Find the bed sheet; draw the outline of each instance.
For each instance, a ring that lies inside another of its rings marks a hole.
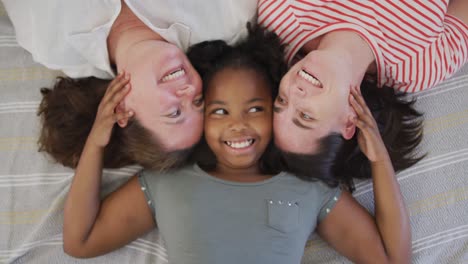
[[[121,249],[101,257],[84,260],[73,259],[62,252],[62,236],[63,204],[73,176],[73,171],[54,163],[45,154],[37,152],[37,137],[39,129],[39,120],[36,114],[38,105],[41,98],[39,88],[51,86],[60,72],[50,70],[32,61],[31,55],[15,43],[14,30],[0,1],[0,212],[0,263],[168,263],[164,242],[156,229]],[[468,263],[468,65],[455,76],[433,89],[416,94],[418,99],[417,108],[425,113],[424,140],[421,147],[421,152],[428,152],[428,156],[418,164],[397,175],[410,214],[413,244],[413,263]],[[313,234],[304,253],[303,263],[346,263],[349,262],[335,252]],[[141,168],[137,166],[130,166],[116,170],[105,170],[103,178],[103,195],[113,190]],[[358,182],[354,195],[370,212],[373,205],[372,187],[369,181]]]

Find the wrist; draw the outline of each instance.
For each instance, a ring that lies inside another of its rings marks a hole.
[[[371,166],[388,166],[388,165],[392,166],[392,163],[390,158],[387,154],[386,156],[370,161]]]
[[[101,143],[97,140],[96,141],[92,136],[88,137],[85,143],[85,148],[87,149],[91,149],[95,150],[104,151],[106,145]]]

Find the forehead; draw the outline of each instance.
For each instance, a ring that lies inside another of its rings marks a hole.
[[[268,83],[263,75],[252,69],[248,69],[226,68],[216,73],[208,84],[205,94],[206,100],[219,99],[227,100],[228,99],[237,99],[257,97],[266,97],[271,98],[271,90]]]

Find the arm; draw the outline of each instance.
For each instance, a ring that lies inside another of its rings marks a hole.
[[[377,129],[377,125],[365,103],[359,91],[353,89],[350,101],[358,116],[357,125],[360,129],[358,137],[359,145],[370,161],[371,165],[375,202],[375,221],[369,214],[349,193],[345,192],[327,217],[318,225],[318,232],[321,236],[325,240],[340,253],[357,263],[409,263],[411,259],[411,233],[409,219],[390,159]]]
[[[130,242],[153,228],[155,224],[149,207],[139,185],[138,180],[135,176],[116,191],[111,194],[101,202],[99,195],[101,180],[103,151],[109,141],[113,125],[118,120],[131,116],[130,112],[114,114],[114,110],[117,105],[125,96],[129,92],[128,79],[121,74],[110,84],[99,106],[97,116],[80,158],[65,204],[63,229],[64,251],[68,254],[77,257],[90,257],[103,254],[118,248]]]

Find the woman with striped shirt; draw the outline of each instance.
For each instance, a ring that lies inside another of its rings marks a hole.
[[[465,64],[468,57],[468,1],[460,0],[408,1],[391,1],[375,0],[371,1],[279,0],[259,0],[258,20],[260,25],[278,34],[282,42],[286,44],[286,56],[290,69],[281,82],[279,95],[275,102],[274,128],[276,144],[284,151],[305,154],[317,153],[321,148],[323,139],[333,133],[347,140],[353,138],[356,128],[356,115],[349,103],[350,87],[371,83],[378,87],[390,87],[403,92],[415,92],[430,88],[452,75]]]

